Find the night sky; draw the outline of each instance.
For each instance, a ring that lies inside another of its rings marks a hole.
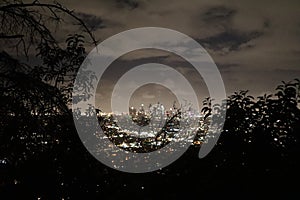
[[[288,81],[300,76],[300,48],[299,44],[300,38],[300,2],[296,0],[284,1],[243,1],[191,0],[187,1],[133,0],[91,0],[87,1],[75,0],[60,0],[61,4],[72,10],[92,28],[96,37],[100,41],[120,32],[134,28],[150,26],[174,29],[188,35],[198,41],[208,52],[216,63],[223,78],[227,94],[243,89],[250,90],[250,94],[255,96],[274,91],[276,87],[282,80]],[[208,95],[204,82],[200,76],[194,76],[193,70],[180,60],[172,59],[173,55],[164,52],[154,51],[140,51],[131,53],[120,58],[105,75],[102,80],[106,88],[98,91],[96,103],[105,109],[110,104],[105,99],[109,98],[110,91],[117,78],[132,66],[155,60],[176,68],[188,78],[200,94],[199,100]],[[161,87],[154,86],[141,89],[135,95],[136,99],[131,101],[135,106],[142,102],[155,102],[159,99],[163,102],[173,102],[174,97]],[[68,26],[62,26],[60,31],[62,39],[71,31]],[[159,94],[168,94],[163,97]]]

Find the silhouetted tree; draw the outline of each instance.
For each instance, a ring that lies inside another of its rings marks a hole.
[[[79,25],[90,38],[92,43],[96,44],[94,37],[82,20],[71,11],[57,3],[46,4],[35,1],[31,3],[24,3],[20,1],[1,1],[0,6],[0,45],[5,48],[0,50],[0,125],[0,160],[6,160],[4,165],[12,171],[1,175],[0,179],[5,179],[9,183],[18,178],[16,173],[25,170],[22,176],[43,170],[38,167],[44,162],[49,162],[44,170],[51,170],[46,167],[55,165],[53,179],[60,174],[60,170],[66,157],[75,157],[70,155],[79,151],[83,152],[72,121],[72,114],[70,108],[71,95],[73,83],[80,66],[87,55],[83,46],[84,36],[80,34],[70,34],[66,40],[66,45],[61,45],[61,41],[57,41],[52,31],[54,26],[62,22],[64,16],[68,16]],[[86,87],[90,87],[90,80],[94,79],[94,75],[90,72],[86,72],[87,80],[82,84]],[[32,160],[40,160],[36,163]]]

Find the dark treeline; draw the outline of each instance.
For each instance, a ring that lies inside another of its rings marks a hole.
[[[37,1],[27,4],[17,1],[4,1],[0,6],[0,43],[3,48],[0,52],[0,186],[0,199],[7,199],[25,198],[30,199],[51,199],[114,198],[129,197],[133,195],[142,199],[173,198],[184,196],[200,198],[204,196],[243,195],[250,197],[259,197],[261,193],[272,196],[293,197],[298,186],[292,182],[299,177],[299,153],[300,111],[298,106],[300,101],[300,81],[297,79],[277,85],[276,94],[268,94],[255,98],[248,95],[248,91],[240,91],[229,96],[227,100],[227,111],[225,125],[217,145],[207,157],[201,160],[197,158],[199,147],[191,146],[184,156],[168,167],[155,172],[144,174],[125,174],[106,167],[91,156],[82,144],[75,129],[70,108],[72,87],[75,76],[86,55],[84,44],[84,34],[94,45],[96,41],[86,25],[71,11],[59,4],[42,4]],[[66,45],[61,45],[55,38],[49,28],[60,23],[64,14],[77,23],[83,32],[67,36]],[[203,114],[209,114],[212,109],[210,99],[205,99],[203,107]],[[93,78],[93,73],[87,73],[86,87],[90,86],[88,80]],[[32,56],[41,61],[30,65]],[[27,58],[30,62],[25,62],[23,58]]]

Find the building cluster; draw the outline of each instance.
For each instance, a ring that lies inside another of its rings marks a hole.
[[[100,124],[105,136],[98,136],[110,139],[115,145],[123,149],[135,152],[150,152],[160,148],[175,140],[184,140],[194,145],[200,145],[204,141],[204,137],[208,129],[209,124],[209,120],[204,120],[202,116],[191,109],[182,110],[182,108],[177,108],[174,104],[170,109],[165,109],[164,105],[160,103],[152,105],[150,104],[146,109],[143,103],[139,108],[131,107],[129,108],[129,112],[120,114],[106,113],[102,112],[98,114],[98,117]],[[193,120],[193,126],[189,127],[185,127],[186,123],[191,123]]]

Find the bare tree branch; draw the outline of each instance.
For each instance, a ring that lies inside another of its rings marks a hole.
[[[41,3],[37,2],[39,1],[35,1],[32,3],[19,3],[11,4],[3,6],[0,7],[0,12],[7,12],[14,9],[19,8],[40,7],[38,8],[48,8],[52,14],[53,14],[56,19],[60,19],[59,18],[55,13],[55,10],[63,11],[62,12],[67,14],[73,18],[77,21],[78,21],[80,26],[82,26],[85,31],[90,37],[91,38],[94,45],[98,44],[97,43],[97,41],[92,33],[83,21],[78,17],[74,14],[74,12],[64,7],[60,4],[56,2],[55,4]]]

